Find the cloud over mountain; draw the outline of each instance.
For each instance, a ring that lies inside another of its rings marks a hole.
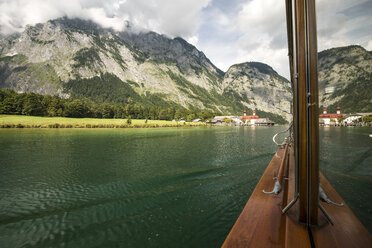
[[[127,20],[136,28],[150,30],[173,37],[180,36],[200,49],[220,68],[226,71],[231,64],[249,61],[259,61],[270,64],[282,75],[289,78],[286,37],[285,14],[285,2],[276,0],[104,0],[5,0],[0,0],[0,34],[8,34],[15,31],[22,31],[27,24],[33,24],[64,16],[91,20],[106,28],[110,27],[116,30],[125,30]],[[334,47],[355,44],[361,45],[368,50],[372,50],[372,19],[370,15],[372,11],[372,0],[316,0],[318,33],[318,51]]]
[[[22,31],[26,25],[31,24],[41,23],[51,19],[66,16],[70,18],[79,18],[93,21],[106,28],[110,27],[116,30],[124,30],[126,21],[131,22],[136,26],[172,36],[182,36],[186,38],[190,38],[194,36],[199,26],[201,9],[207,6],[212,0],[192,0],[184,1],[162,0],[153,1],[143,0],[107,0],[103,1],[97,0],[66,0],[62,1],[56,0],[0,0],[0,33],[7,34],[17,31]]]

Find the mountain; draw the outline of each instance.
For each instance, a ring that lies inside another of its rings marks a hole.
[[[367,112],[372,112],[372,52],[366,50],[360,46],[353,46],[334,48],[320,52],[318,55],[319,64],[319,99],[321,107],[328,107],[328,112],[335,112],[337,107],[341,107],[342,112],[346,113]]]
[[[224,92],[233,92],[239,96],[243,105],[251,109],[269,110],[269,112],[285,116],[287,120],[291,119],[291,114],[289,113],[292,96],[289,82],[275,71],[269,66],[265,64],[257,62],[246,62],[248,63],[237,64],[230,67],[226,73],[223,80],[222,85]]]
[[[261,115],[280,120],[289,119],[290,85],[286,79],[280,76],[268,65],[255,62],[234,65],[225,73],[218,69],[203,53],[180,37],[172,39],[154,32],[132,30],[129,23],[125,32],[118,32],[102,28],[93,22],[76,19],[61,18],[32,26],[27,26],[24,32],[0,39],[0,88],[10,88],[20,92],[33,92],[43,94],[58,95],[65,98],[88,98],[96,102],[111,102],[125,104],[153,105],[166,107],[177,106],[186,108],[211,109],[227,114],[240,114],[244,108],[255,108]]]

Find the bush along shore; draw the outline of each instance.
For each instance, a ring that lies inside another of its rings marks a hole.
[[[206,123],[180,122],[176,121],[146,120],[134,119],[105,119],[83,118],[50,117],[21,116],[19,115],[0,115],[0,128],[147,128],[170,127],[185,127],[208,126]]]

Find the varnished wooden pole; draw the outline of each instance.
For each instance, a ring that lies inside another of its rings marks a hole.
[[[311,225],[317,225],[319,176],[319,169],[318,146],[319,142],[318,135],[318,91],[317,68],[317,43],[316,28],[315,5],[315,0],[295,0],[296,36],[296,48],[297,54],[296,58],[297,64],[297,98],[298,100],[296,114],[296,121],[298,133],[297,136],[297,146],[299,178],[299,221]]]
[[[309,43],[310,83],[310,91],[309,104],[311,132],[310,135],[310,161],[311,165],[310,178],[311,191],[310,196],[311,200],[310,213],[310,225],[316,225],[318,220],[319,184],[319,133],[318,94],[318,70],[317,63],[318,59],[317,52],[317,38],[316,19],[316,15],[315,0],[308,0],[308,18],[309,28],[308,37]]]
[[[307,172],[307,146],[308,142],[307,138],[307,109],[306,86],[306,46],[305,17],[304,13],[305,5],[305,0],[297,0],[296,9],[296,16],[297,28],[296,32],[297,52],[297,83],[297,96],[298,100],[296,121],[298,128],[297,152],[298,156],[299,176],[299,193],[300,197],[299,204],[299,221],[306,223],[308,222],[307,216],[308,217],[307,211],[308,203]]]
[[[294,88],[295,90],[294,83],[295,80],[294,75],[294,66],[293,62],[294,56],[294,52],[293,37],[294,39],[293,32],[293,28],[292,11],[293,9],[292,4],[292,0],[286,0],[286,17],[287,31],[288,51],[289,64],[291,85],[292,89],[292,96],[294,96]],[[292,110],[293,114],[294,110]]]

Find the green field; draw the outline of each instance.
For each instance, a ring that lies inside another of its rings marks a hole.
[[[84,118],[49,117],[26,116],[18,115],[0,115],[0,128],[132,128],[161,127],[194,126],[205,126],[205,123],[179,122],[172,121],[156,120],[148,120],[148,121],[140,119],[132,119],[130,124],[128,124],[126,119],[106,119]]]

